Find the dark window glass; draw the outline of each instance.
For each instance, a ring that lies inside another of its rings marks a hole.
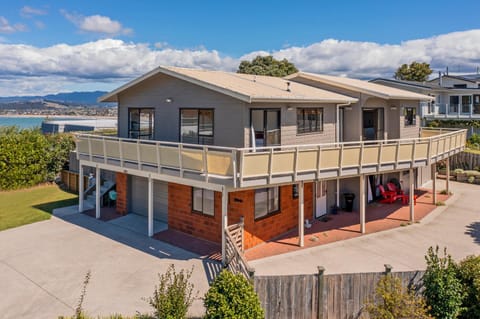
[[[210,109],[181,109],[180,130],[180,138],[182,143],[201,144],[205,144],[209,145],[213,144],[214,129],[213,125],[214,121],[214,111]]]
[[[129,111],[129,117],[128,134],[129,138],[144,139],[153,139],[154,129],[154,109],[130,108]]]
[[[415,126],[416,124],[416,108],[412,107],[405,107],[404,112],[405,127],[406,126]]]
[[[266,216],[270,214],[276,213],[279,209],[279,187],[270,187],[272,188],[255,189],[255,219],[261,218]]]
[[[304,108],[302,109],[297,109],[297,133],[299,134],[317,132],[323,132],[323,108]]]
[[[214,192],[211,190],[193,187],[193,194],[192,207],[193,211],[202,213],[209,216],[214,216]]]

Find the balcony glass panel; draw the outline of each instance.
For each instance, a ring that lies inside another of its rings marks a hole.
[[[470,106],[472,102],[472,96],[462,96],[462,113],[470,113]]]
[[[473,95],[473,114],[480,114],[480,95]]]
[[[460,101],[460,97],[458,96],[450,96],[449,113],[458,113]]]

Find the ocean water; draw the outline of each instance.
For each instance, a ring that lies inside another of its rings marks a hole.
[[[23,129],[39,127],[41,127],[41,124],[45,117],[1,117],[0,115],[0,126],[16,126]]]

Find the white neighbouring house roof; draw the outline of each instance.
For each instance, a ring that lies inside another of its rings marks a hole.
[[[117,95],[136,85],[141,85],[142,82],[159,74],[165,74],[232,97],[248,103],[259,102],[280,102],[303,103],[355,103],[358,99],[325,90],[294,82],[289,81],[284,78],[265,76],[242,74],[230,72],[170,67],[160,66],[140,77],[131,81],[115,90],[99,98],[99,102],[118,102]]]
[[[420,94],[405,90],[398,89],[361,80],[335,76],[325,75],[303,72],[299,72],[288,76],[284,78],[294,80],[298,78],[307,80],[352,91],[363,93],[384,99],[409,100],[434,100],[431,96]]]

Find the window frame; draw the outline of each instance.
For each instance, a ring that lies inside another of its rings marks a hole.
[[[191,203],[191,207],[192,213],[200,214],[203,216],[211,217],[214,218],[215,216],[215,193],[213,190],[203,189],[205,188],[193,187],[192,185],[191,190],[191,198],[192,196]],[[213,200],[213,210],[210,214],[210,212],[205,212],[205,191],[212,192]],[[202,206],[200,210],[195,207],[195,190],[201,190],[202,192],[202,201],[201,199]]]
[[[417,116],[417,109],[416,107],[406,106],[404,108],[404,127],[407,127],[416,126],[416,122],[417,122],[416,118]],[[410,121],[408,114],[409,110],[413,111],[412,112],[412,117]]]
[[[155,107],[128,107],[128,121],[127,132],[128,138],[135,139],[142,139],[153,140],[155,133]],[[149,117],[148,134],[142,134],[141,119],[142,111],[148,111]],[[138,130],[132,130],[132,111],[139,111],[139,117],[140,121]],[[135,132],[138,134],[134,138],[131,134]]]
[[[323,133],[324,131],[324,108],[322,107],[311,107],[313,108],[305,107],[301,107],[296,109],[296,119],[297,135],[314,134]],[[316,128],[318,125],[320,129],[316,129],[312,130],[310,125],[308,125],[309,129],[308,130],[306,129],[307,125],[305,125],[311,121],[305,118],[306,114],[305,111],[312,111],[312,110],[316,111],[317,114],[320,118],[317,122]],[[300,129],[299,120],[299,112],[302,112],[303,130]]]
[[[281,202],[280,198],[281,196],[280,192],[281,192],[280,186],[275,186],[273,187],[262,188],[256,189],[254,191],[254,220],[255,222],[269,217],[280,213],[281,211]],[[267,210],[265,214],[257,217],[257,191],[261,191],[259,190],[266,190],[267,195],[266,204]],[[275,192],[279,195],[276,197],[276,202],[277,200],[276,207],[278,208],[271,210],[269,209],[270,197],[270,189],[274,189],[272,188],[277,188],[277,192]]]
[[[182,112],[188,110],[197,112],[196,119],[196,125],[197,139],[196,143],[191,144],[206,145],[214,145],[215,127],[215,108],[179,108],[179,139],[180,143],[184,143],[182,136]],[[206,134],[200,134],[200,113],[203,111],[211,111],[212,115],[212,135]],[[203,140],[208,138],[211,138],[211,143],[204,143]]]

